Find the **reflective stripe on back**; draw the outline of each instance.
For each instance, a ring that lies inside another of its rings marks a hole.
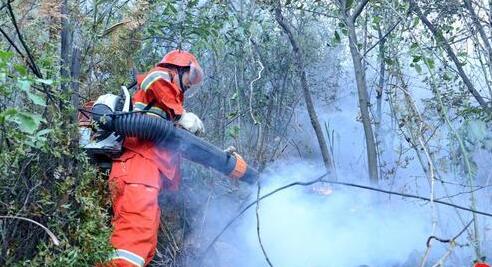
[[[145,91],[156,81],[160,79],[163,79],[169,82],[171,82],[171,77],[169,73],[164,71],[154,71],[150,73],[149,73],[144,79],[141,84],[141,88]]]
[[[116,251],[111,255],[110,260],[118,259],[122,259],[131,263],[137,266],[142,267],[145,265],[145,261],[143,258],[136,254],[126,250],[122,249],[116,249]]]

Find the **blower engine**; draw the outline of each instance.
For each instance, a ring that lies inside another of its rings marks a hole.
[[[123,136],[119,135],[114,132],[108,131],[98,127],[93,119],[92,112],[93,108],[98,109],[102,106],[110,108],[114,112],[130,112],[130,94],[128,88],[122,85],[122,93],[124,100],[120,95],[108,94],[102,95],[95,101],[91,101],[86,103],[78,115],[79,129],[79,145],[89,156],[96,163],[103,169],[107,169],[111,168],[112,159],[122,154],[123,148]]]
[[[122,154],[123,137],[136,137],[141,139],[153,141],[158,146],[178,152],[186,159],[214,169],[233,178],[253,184],[258,179],[258,172],[246,163],[241,156],[232,149],[224,151],[185,130],[175,127],[173,123],[167,120],[142,114],[146,111],[130,111],[130,94],[126,87],[122,86],[124,98],[111,94],[102,95],[94,102],[87,103],[84,107],[85,111],[79,113],[80,146],[102,167],[109,168],[112,158]]]

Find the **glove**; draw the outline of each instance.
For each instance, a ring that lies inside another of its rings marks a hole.
[[[178,125],[190,132],[196,135],[202,135],[206,132],[205,131],[203,123],[198,116],[193,113],[185,111],[181,116],[181,117],[178,121]]]
[[[232,155],[237,152],[237,150],[234,146],[230,146],[224,150],[224,152],[230,155]]]

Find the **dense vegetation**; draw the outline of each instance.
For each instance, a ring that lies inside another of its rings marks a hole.
[[[201,88],[188,94],[185,105],[204,120],[207,131],[205,139],[220,147],[234,146],[253,164],[261,170],[282,159],[314,160],[329,170],[343,169],[336,152],[341,142],[335,136],[339,126],[326,120],[330,113],[345,108],[340,102],[345,98],[357,99],[359,114],[356,119],[364,133],[363,151],[366,171],[360,182],[376,184],[400,179],[398,171],[413,162],[419,163],[420,180],[429,186],[428,194],[434,194],[435,187],[460,183],[467,197],[461,204],[476,209],[476,187],[487,188],[490,178],[489,166],[492,150],[491,114],[492,110],[492,4],[474,0],[454,1],[400,0],[267,1],[157,0],[96,1],[2,0],[0,6],[0,216],[0,229],[0,266],[89,266],[102,261],[110,250],[108,243],[111,213],[106,181],[107,173],[95,168],[78,147],[77,109],[85,102],[107,92],[117,93],[120,85],[132,83],[134,73],[146,71],[158,61],[167,50],[178,48],[189,49],[197,55],[206,73],[206,79]],[[198,189],[239,200],[247,197],[243,188],[199,167],[184,163],[185,177],[180,194],[163,196],[165,224],[161,226],[161,240],[155,262],[155,266],[186,266],[206,246],[189,240],[194,222],[200,220],[209,195],[190,196]],[[486,255],[485,226],[477,218],[469,231],[467,242],[473,249],[476,260]],[[42,228],[17,217],[35,220],[50,229],[61,242],[57,247]],[[390,157],[396,146],[399,151],[397,157]],[[351,86],[358,94],[346,94]]]

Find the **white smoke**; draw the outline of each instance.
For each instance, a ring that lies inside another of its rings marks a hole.
[[[310,186],[296,186],[280,192],[260,202],[259,215],[261,239],[273,266],[292,267],[308,266],[316,267],[401,266],[419,266],[426,249],[426,241],[432,233],[432,215],[429,203],[358,189],[323,184]],[[254,206],[233,224],[214,246],[213,252],[207,256],[216,258],[213,266],[235,266],[239,267],[260,266],[268,266],[263,255],[258,241],[255,208]],[[306,181],[320,174],[321,166],[307,164],[303,161],[296,164],[291,162],[270,167],[269,173],[263,179],[262,195],[293,181]],[[439,205],[438,210],[440,224],[435,235],[444,238],[450,238],[457,234],[462,228],[453,209]],[[242,207],[238,207],[235,211],[217,202],[210,205],[215,205],[216,217],[213,224],[208,224],[208,240],[212,239],[222,228]],[[445,266],[470,266],[473,259],[473,250],[469,247],[456,249]],[[434,240],[427,266],[431,266],[445,254],[448,244],[442,244]],[[467,234],[465,233],[457,239],[459,244],[467,244]],[[463,217],[467,223],[471,218],[471,214],[463,213]],[[394,191],[400,191],[404,189],[394,185]],[[249,203],[257,197],[252,194]]]
[[[417,248],[423,248],[429,231],[429,218],[425,211],[412,203],[356,190],[338,187],[324,186],[295,187],[281,192],[261,202],[259,211],[261,238],[269,256],[274,266],[357,266],[365,264],[371,266],[391,266],[405,262],[411,253]],[[234,243],[240,246],[242,256],[239,261],[231,262],[232,266],[266,266],[257,239],[255,211],[253,207],[241,220],[234,230]],[[305,165],[299,164],[281,168],[279,173],[268,177],[272,181],[263,189],[264,193],[287,183],[286,179],[304,180],[308,177],[315,177],[316,172],[308,171]]]

